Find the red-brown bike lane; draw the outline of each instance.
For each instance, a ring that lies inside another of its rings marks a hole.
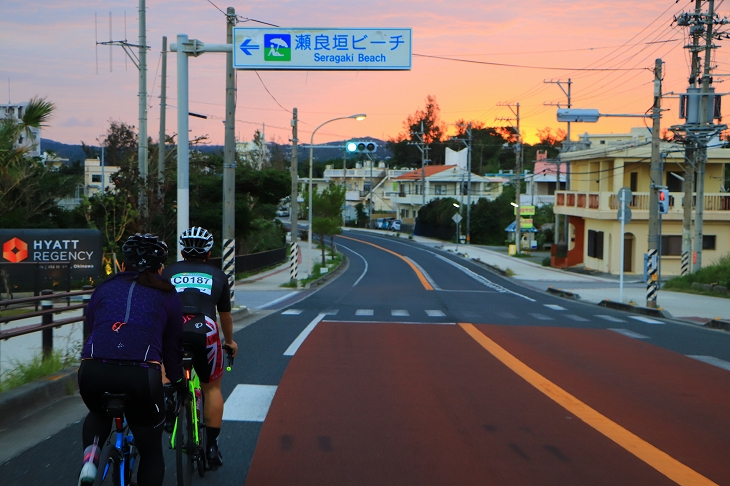
[[[292,359],[280,383],[262,429],[247,479],[246,485],[393,485],[674,484],[669,477],[624,443],[612,439],[527,381],[471,336],[463,326],[322,322],[316,327]],[[710,396],[724,378],[709,367],[670,352],[605,331],[481,325],[473,328],[558,387],[678,460],[681,466],[722,484],[728,482],[728,466],[714,460],[729,448],[722,437],[728,423]],[[678,389],[687,379],[693,386]]]

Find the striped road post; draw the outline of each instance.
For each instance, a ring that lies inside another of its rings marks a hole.
[[[223,243],[222,268],[228,279],[230,290],[230,296],[231,304],[235,306],[235,239],[231,238],[232,239],[225,239]]]
[[[682,253],[681,260],[681,275],[684,276],[689,274],[690,253],[686,251]]]
[[[291,244],[290,251],[290,280],[298,280],[298,244],[296,241]]]
[[[647,307],[656,308],[657,292],[657,283],[658,279],[657,270],[657,255],[658,251],[655,249],[650,249],[648,252],[647,287]]]

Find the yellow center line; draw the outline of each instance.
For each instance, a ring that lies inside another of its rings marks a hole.
[[[337,235],[341,238],[347,239],[369,245],[391,254],[401,259],[407,263],[412,269],[416,274],[420,282],[421,282],[425,289],[430,291],[434,290],[433,286],[428,282],[428,280],[420,269],[408,258],[381,246],[365,241],[345,236]]]
[[[595,429],[659,472],[680,485],[716,485],[716,483],[698,473],[600,413],[547,379],[529,367],[485,335],[472,324],[459,322],[459,326],[485,349],[505,365],[533,386],[570,412]]]

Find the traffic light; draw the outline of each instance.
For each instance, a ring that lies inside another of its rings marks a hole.
[[[660,189],[658,193],[658,197],[659,211],[660,214],[667,214],[669,211],[669,191],[666,189]]]
[[[353,140],[346,143],[346,151],[353,153],[375,153],[377,149],[377,145],[373,142],[367,141],[363,141]]]

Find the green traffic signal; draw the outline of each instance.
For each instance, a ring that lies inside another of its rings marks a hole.
[[[353,140],[346,143],[346,149],[348,152],[367,153],[375,153],[377,149],[377,145],[374,142]]]

